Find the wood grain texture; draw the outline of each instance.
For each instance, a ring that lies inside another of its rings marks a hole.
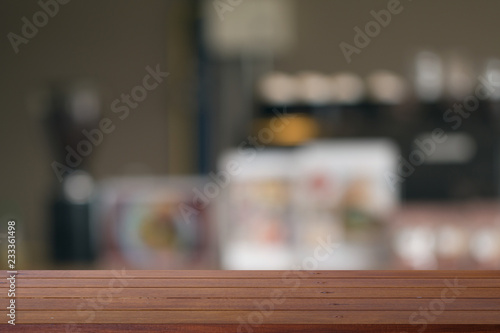
[[[381,333],[408,333],[413,332],[424,333],[445,333],[464,332],[485,333],[500,332],[500,325],[461,325],[457,331],[457,325],[446,325],[440,324],[427,326],[423,332],[421,328],[407,324],[403,325],[392,324],[386,325],[381,324],[355,325],[337,325],[333,328],[328,324],[317,324],[311,325],[293,324],[287,325],[265,324],[248,328],[233,324],[205,324],[201,325],[195,324],[176,324],[168,325],[168,328],[160,324],[76,324],[72,325],[66,324],[47,324],[42,326],[34,324],[23,324],[16,325],[15,332],[43,332],[60,333],[93,332],[106,333],[139,332],[158,333],[162,332],[181,333],[218,333],[222,332],[253,333],[314,333]]]
[[[164,279],[173,278],[191,279],[192,278],[231,278],[235,279],[242,278],[248,279],[255,278],[259,279],[264,278],[302,277],[321,278],[325,277],[342,279],[345,278],[368,278],[370,279],[379,277],[388,278],[408,278],[413,277],[418,279],[429,278],[471,278],[475,279],[490,278],[499,279],[499,271],[493,270],[421,270],[417,271],[413,270],[398,271],[392,270],[366,270],[362,271],[344,270],[327,271],[299,270],[280,271],[272,270],[233,271],[211,270],[174,270],[170,271],[156,270],[143,270],[127,271],[116,269],[118,270],[52,270],[48,271],[36,270],[19,271],[18,276],[22,277],[26,279],[31,278],[41,279],[52,278],[114,278],[121,275],[126,276],[131,276],[137,278],[160,278]]]
[[[136,278],[132,279],[121,279],[120,282],[130,288],[253,288],[257,287],[262,288],[280,288],[288,286],[296,286],[300,288],[328,287],[355,288],[394,288],[411,287],[420,288],[424,287],[433,288],[439,288],[445,286],[443,279],[419,279],[415,278],[401,279],[391,279],[390,283],[385,279],[378,278],[370,279],[358,279],[354,278],[336,279],[329,278],[311,279],[301,279],[298,277],[288,277],[284,279],[273,279],[269,278],[257,279],[205,279],[201,278],[193,279],[161,279],[157,278],[151,279]],[[17,284],[18,287],[27,288],[35,288],[39,287],[48,288],[108,288],[113,283],[113,279],[73,278],[69,279],[20,279]],[[460,278],[458,281],[459,286],[483,288],[487,287],[492,288],[500,288],[500,279],[466,279]],[[0,281],[0,287],[7,287],[7,281]]]
[[[0,324],[0,331],[34,332],[114,332],[127,331],[160,332],[417,332],[500,332],[500,271],[127,271],[19,271],[16,277],[16,326],[8,325],[7,308],[10,300],[8,294],[9,285],[4,277],[0,282],[0,316],[5,319]],[[7,272],[2,271],[3,276],[7,278]]]
[[[30,297],[45,298],[94,298],[99,296],[104,297],[109,294],[125,298],[190,298],[194,299],[205,298],[215,298],[230,299],[241,298],[245,299],[278,297],[290,299],[299,298],[299,299],[326,298],[332,299],[341,298],[439,298],[447,287],[435,288],[396,288],[392,287],[388,288],[294,288],[294,286],[277,288],[180,288],[135,288],[123,287],[118,285],[108,288],[19,288],[16,292],[16,296],[22,298]],[[500,299],[500,288],[465,288],[460,291],[459,298],[487,298]],[[445,297],[455,297],[453,291],[445,293]],[[0,292],[7,295],[7,288],[3,288]]]

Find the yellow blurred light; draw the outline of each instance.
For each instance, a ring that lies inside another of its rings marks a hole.
[[[284,125],[278,130],[273,131],[273,135],[269,143],[267,144],[285,146],[291,146],[301,144],[317,137],[319,131],[316,121],[309,116],[302,114],[291,114],[293,115],[280,116],[279,121]],[[258,136],[258,133],[264,129],[273,129],[271,122],[278,117],[273,117],[271,118],[262,118],[255,121],[254,134]]]

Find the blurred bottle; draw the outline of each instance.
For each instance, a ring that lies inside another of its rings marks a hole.
[[[53,188],[53,195],[48,204],[50,212],[50,232],[52,256],[55,261],[75,262],[87,262],[93,260],[95,256],[95,243],[94,236],[96,232],[92,230],[90,212],[90,203],[93,191],[93,180],[87,170],[92,151],[96,148],[88,133],[97,128],[101,110],[101,103],[95,86],[85,81],[61,82],[52,86],[50,103],[47,107],[45,125],[55,157],[52,167],[55,174]]]

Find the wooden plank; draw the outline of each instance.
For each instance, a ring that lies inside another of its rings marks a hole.
[[[284,277],[292,277],[299,276],[305,278],[366,278],[370,279],[377,278],[416,278],[420,279],[431,278],[462,278],[483,279],[500,278],[500,271],[496,270],[482,270],[466,271],[460,270],[394,271],[390,270],[364,271],[344,271],[340,270],[330,271],[311,271],[307,270],[273,271],[269,270],[263,271],[231,271],[209,270],[132,270],[116,269],[118,270],[78,270],[74,271],[54,270],[45,271],[33,270],[23,270],[18,272],[18,277],[23,279],[30,278],[44,279],[65,278],[103,278],[128,277],[148,279],[163,278],[179,278],[183,279],[202,278],[207,279],[212,278],[216,279],[223,278],[240,278],[251,279],[272,278],[281,279]],[[3,276],[7,275],[6,271],[2,271]]]
[[[411,298],[439,298],[446,291],[445,297],[473,298],[500,298],[500,288],[465,288],[457,291],[456,295],[452,290],[446,292],[447,287],[441,288],[106,288],[19,288],[16,292],[17,298],[30,297],[52,298],[56,297],[73,298],[106,297],[110,294],[114,297],[147,298],[248,298],[267,298],[274,296],[288,298]],[[0,297],[6,298],[8,294],[2,290]]]
[[[414,316],[414,321],[426,319],[416,311],[275,311],[264,312],[258,311],[159,311],[155,310],[147,311],[125,311],[89,311],[85,312],[69,311],[21,311],[15,320],[20,324],[69,323],[86,323],[159,324],[232,324],[242,322],[277,324],[404,324],[409,323],[410,317]],[[500,311],[445,311],[438,315],[430,315],[433,324],[500,324]],[[6,319],[6,311],[1,310],[0,316]]]
[[[195,302],[191,299],[140,298],[134,299],[117,297],[110,299],[43,298],[21,298],[16,300],[16,308],[21,311],[28,310],[48,311],[57,310],[75,311],[96,310],[189,310],[197,311],[208,310],[218,310],[222,311],[233,310],[258,310],[265,304],[269,305],[269,298],[255,299],[199,299]],[[288,299],[283,302],[271,304],[274,310],[300,310],[304,311],[329,310],[350,310],[355,311],[366,310],[391,310],[414,311],[428,306],[432,300],[426,299],[298,299]],[[458,298],[446,304],[445,311],[474,311],[493,310],[500,311],[500,299],[464,299]]]
[[[170,324],[168,327],[168,333],[218,333],[222,332],[226,333],[230,332],[247,333],[281,333],[285,332],[298,333],[309,333],[313,332],[318,333],[381,333],[411,333],[442,333],[446,332],[461,333],[485,333],[500,332],[500,325],[477,325],[429,324],[422,331],[422,325],[400,324],[338,324],[333,326],[329,324],[281,324],[283,325],[269,324],[254,325],[242,324]],[[141,332],[154,333],[161,333],[166,332],[166,325],[156,324],[91,324],[17,324],[13,331],[27,333],[36,332],[69,333],[83,332],[102,333]]]
[[[120,279],[119,285],[128,288],[132,287],[137,288],[219,288],[264,287],[268,288],[287,287],[298,287],[302,288],[319,287],[341,287],[364,288],[392,288],[411,287],[420,288],[424,287],[429,288],[442,288],[446,286],[446,281],[450,281],[454,282],[454,279],[418,279],[414,278],[404,279],[389,279],[385,278],[371,279],[333,279],[329,278],[313,279],[303,279],[297,277],[286,279],[272,279],[268,278],[258,279],[204,279],[200,278],[192,279],[169,279],[165,278],[161,279],[144,279],[140,278],[130,279]],[[108,288],[113,285],[116,285],[116,278],[107,278],[99,279],[85,278],[45,279],[30,279],[18,278],[16,285],[20,288],[73,288],[77,287],[82,288]],[[481,288],[500,288],[500,277],[497,279],[457,279],[457,284],[461,286]],[[0,281],[0,288],[8,286],[8,280]]]

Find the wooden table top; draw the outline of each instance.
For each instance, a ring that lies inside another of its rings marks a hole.
[[[20,332],[119,332],[124,330],[150,332],[399,332],[500,332],[500,271],[200,271],[18,271],[15,277],[15,326],[8,324],[10,300],[14,298],[9,296],[10,280],[2,278],[0,285],[1,332],[13,331]],[[11,276],[5,271],[1,271],[4,277]]]

